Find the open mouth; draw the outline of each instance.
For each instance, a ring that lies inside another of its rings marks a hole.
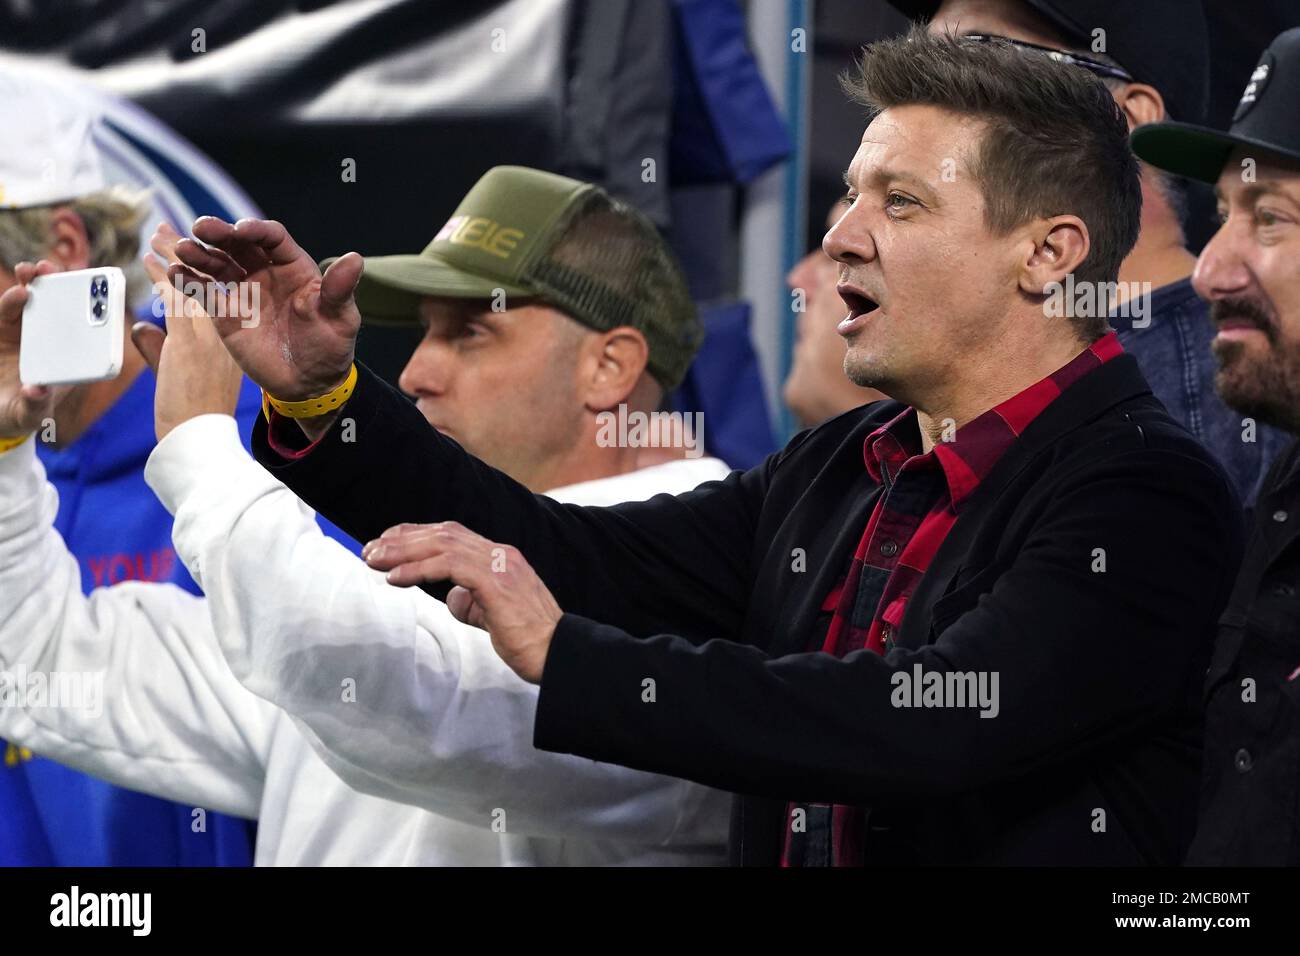
[[[869,313],[878,308],[878,303],[864,295],[845,289],[839,294],[849,309],[849,318],[852,319]]]
[[[846,286],[838,286],[837,291],[849,310],[848,315],[837,325],[837,332],[842,336],[852,335],[866,324],[870,315],[879,309],[879,303],[856,289]]]

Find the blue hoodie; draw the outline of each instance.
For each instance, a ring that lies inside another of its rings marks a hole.
[[[0,741],[0,865],[115,866],[244,866],[252,863],[255,828],[252,822],[177,804],[106,783]],[[56,527],[81,565],[83,591],[128,580],[168,581],[196,594],[199,590],[171,547],[172,519],[144,482],[143,467],[155,444],[153,408],[156,379],[146,368],[114,405],[67,449],[38,444],[37,451],[60,498]],[[246,447],[255,417],[260,413],[260,391],[246,379],[236,415]],[[322,528],[356,553],[360,546],[323,520]]]

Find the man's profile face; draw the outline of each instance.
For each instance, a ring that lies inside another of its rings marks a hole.
[[[787,275],[786,282],[790,290],[803,294],[803,309],[797,313],[796,338],[790,372],[783,386],[783,398],[803,425],[811,426],[850,409],[884,397],[878,392],[861,389],[846,378],[843,371],[846,343],[835,329],[845,314],[845,306],[837,291],[839,265],[818,246],[803,257]],[[833,228],[844,208],[838,202],[831,210],[826,223],[826,229]]]
[[[1211,304],[1211,318],[1218,332],[1211,346],[1219,365],[1215,387],[1225,402],[1243,414],[1300,433],[1300,163],[1275,162],[1239,148],[1228,160],[1215,189],[1222,225],[1201,253],[1192,279],[1197,292]],[[1254,170],[1248,182],[1245,169]]]
[[[426,333],[398,379],[401,390],[416,398],[417,407],[430,423],[479,458],[525,482],[537,462],[563,453],[580,439],[582,408],[575,391],[576,337],[584,330],[562,313],[543,305],[523,305],[496,313],[487,301],[427,298],[420,305],[420,319]]]
[[[983,192],[968,169],[984,132],[980,122],[931,106],[909,105],[882,111],[868,127],[846,175],[851,203],[823,240],[824,251],[839,262],[840,293],[850,313],[837,327],[848,344],[843,370],[856,384],[878,389],[900,401],[923,407],[924,397],[944,387],[961,368],[973,348],[1004,334],[1009,310],[1016,296],[1018,262],[1025,254],[1014,236],[997,237],[985,226]]]

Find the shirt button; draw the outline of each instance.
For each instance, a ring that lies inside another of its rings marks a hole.
[[[1243,774],[1247,773],[1252,769],[1253,763],[1251,755],[1246,749],[1242,748],[1237,751],[1234,758],[1234,765],[1237,771]]]
[[[1275,522],[1282,523],[1287,521],[1289,516],[1288,511],[1279,509],[1273,513],[1272,517]]]
[[[886,557],[892,557],[898,552],[898,546],[896,542],[892,540],[886,540],[881,544],[880,549],[882,555]]]

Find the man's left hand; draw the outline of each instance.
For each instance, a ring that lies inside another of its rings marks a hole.
[[[394,585],[405,586],[448,580],[457,585],[447,596],[447,606],[458,620],[488,631],[497,654],[524,680],[540,684],[550,643],[562,612],[549,590],[515,547],[494,543],[452,521],[429,525],[399,524],[365,546],[361,554],[372,568],[389,572],[386,579]]]

